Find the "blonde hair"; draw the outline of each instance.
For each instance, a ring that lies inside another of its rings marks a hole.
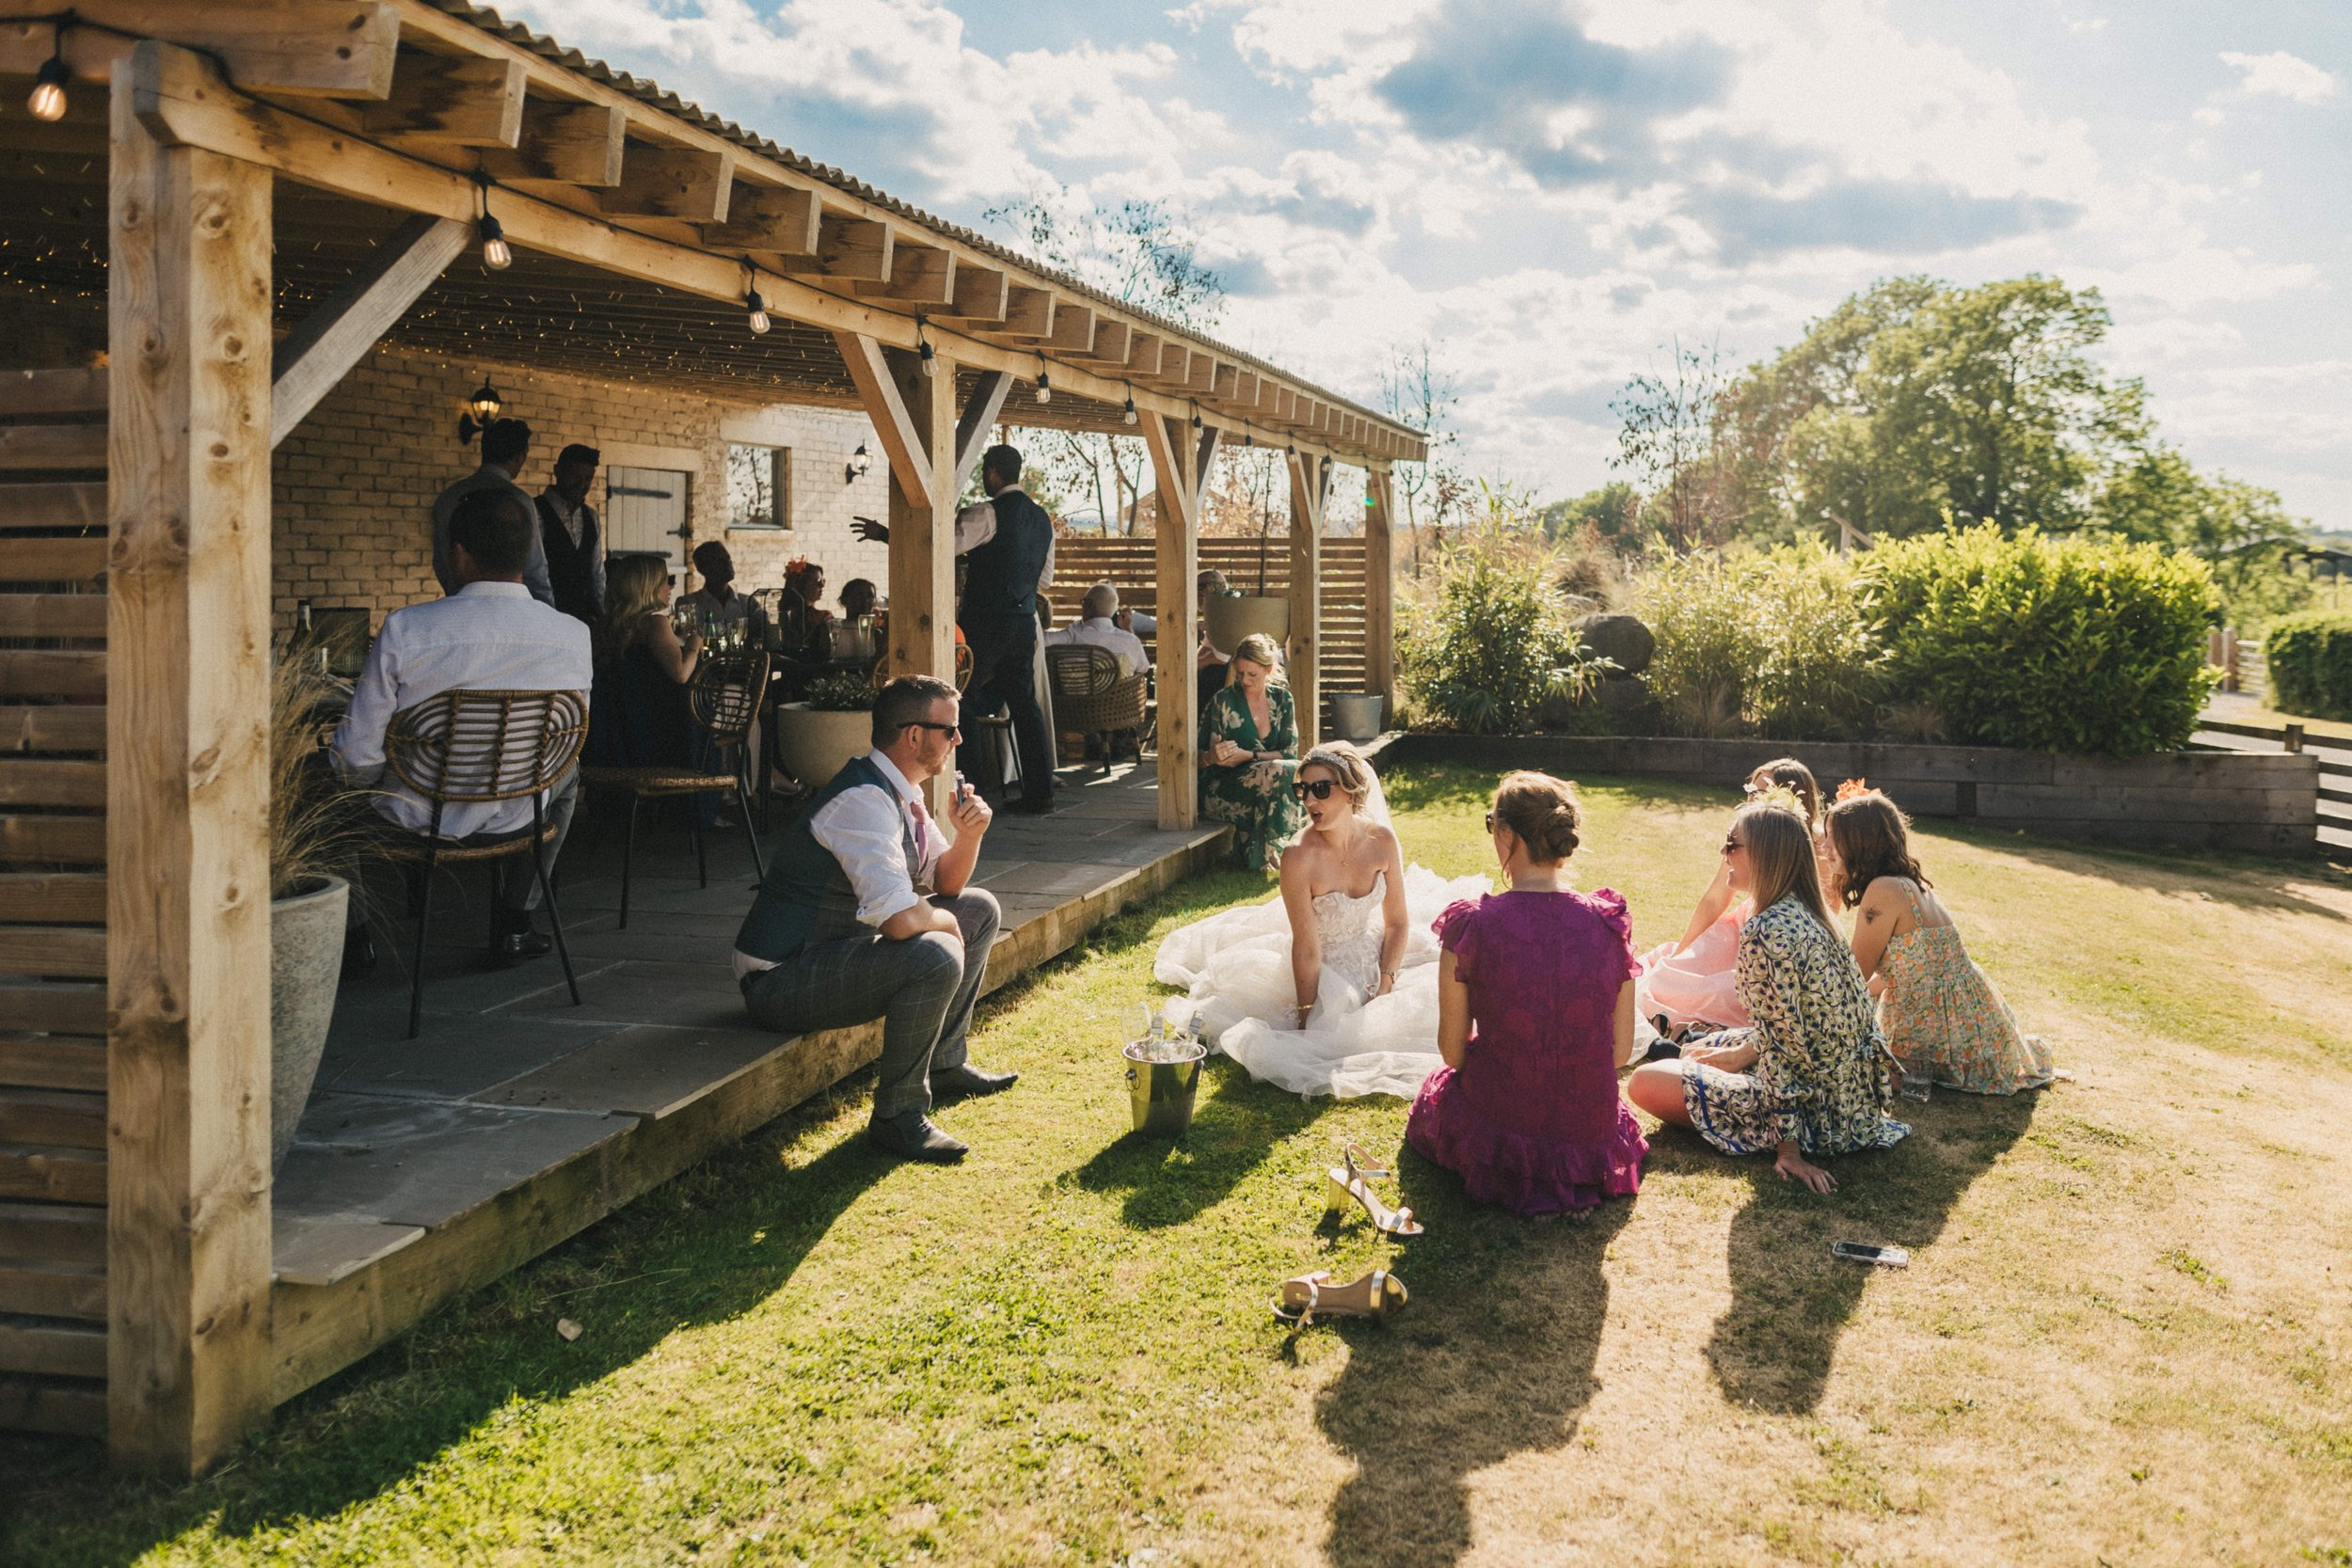
[[[1556,864],[1568,859],[1580,845],[1581,813],[1571,784],[1540,771],[1519,770],[1505,777],[1493,797],[1493,816],[1498,826],[1506,827],[1523,843],[1533,860],[1541,864]]]
[[[1372,776],[1370,765],[1359,751],[1345,742],[1332,742],[1311,749],[1298,764],[1299,776],[1310,767],[1321,767],[1329,771],[1355,808],[1360,812],[1370,798]]]
[[[1228,685],[1238,684],[1239,664],[1246,661],[1266,668],[1278,681],[1280,676],[1280,657],[1279,646],[1271,637],[1263,633],[1253,633],[1240,640],[1229,666]]]
[[[1773,801],[1756,801],[1739,808],[1733,823],[1748,854],[1751,879],[1751,908],[1759,912],[1792,894],[1823,927],[1834,932],[1822,891],[1809,825],[1800,814]]]
[[[609,562],[603,623],[597,629],[598,654],[607,660],[617,658],[628,647],[644,615],[660,610],[660,591],[669,581],[669,562],[659,556],[626,556]]]

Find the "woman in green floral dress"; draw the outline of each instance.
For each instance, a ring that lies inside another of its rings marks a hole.
[[[1305,818],[1295,790],[1298,737],[1292,694],[1274,678],[1279,655],[1271,638],[1255,634],[1241,641],[1232,660],[1228,685],[1218,689],[1201,717],[1200,809],[1210,817],[1236,826],[1239,863],[1249,869],[1279,870],[1281,849],[1299,834]]]
[[[1632,1104],[1665,1121],[1691,1128],[1718,1148],[1731,1154],[1772,1153],[1777,1173],[1819,1194],[1833,1191],[1836,1180],[1811,1158],[1892,1146],[1909,1133],[1910,1127],[1888,1115],[1893,1094],[1892,1069],[1862,974],[1832,924],[1820,886],[1811,836],[1802,815],[1777,803],[1760,800],[1739,811],[1723,846],[1733,892],[1748,894],[1756,910],[1740,932],[1735,990],[1754,1022],[1687,1044],[1678,1059],[1649,1062],[1636,1069],[1626,1088]]]

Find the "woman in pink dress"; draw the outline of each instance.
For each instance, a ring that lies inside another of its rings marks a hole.
[[[1406,1140],[1421,1155],[1460,1176],[1470,1197],[1530,1215],[1594,1208],[1606,1197],[1633,1196],[1647,1146],[1617,1089],[1617,1072],[1632,1060],[1635,959],[1625,899],[1612,890],[1581,895],[1560,882],[1562,865],[1577,847],[1580,816],[1569,784],[1542,773],[1516,772],[1502,782],[1486,821],[1510,891],[1455,903],[1435,923],[1440,943],[1438,1046],[1446,1065],[1427,1077],[1409,1114]]]
[[[1722,866],[1699,900],[1680,942],[1661,945],[1641,956],[1643,970],[1637,991],[1637,1015],[1645,1036],[1654,1033],[1671,1037],[1687,1029],[1710,1030],[1748,1026],[1753,1021],[1736,995],[1735,975],[1740,928],[1752,911],[1748,900],[1733,895]],[[1783,757],[1757,767],[1742,787],[1750,800],[1777,788],[1794,796],[1818,841],[1822,820],[1819,785],[1808,767],[1794,758]]]

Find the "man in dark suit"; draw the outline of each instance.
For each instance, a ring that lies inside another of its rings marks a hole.
[[[1021,763],[1023,796],[1009,809],[1039,815],[1052,810],[1052,752],[1035,686],[1036,651],[1041,631],[1037,611],[1037,591],[1052,545],[1052,524],[1045,512],[1018,486],[1024,461],[1018,450],[1001,443],[988,450],[982,460],[982,482],[994,514],[994,528],[966,552],[966,577],[957,620],[974,652],[973,695],[978,711],[993,711],[1000,704],[1009,710]]]
[[[600,459],[598,449],[575,442],[564,448],[555,462],[552,483],[539,496],[536,505],[544,557],[556,609],[594,626],[601,618],[605,596],[605,559],[599,521],[587,500]]]

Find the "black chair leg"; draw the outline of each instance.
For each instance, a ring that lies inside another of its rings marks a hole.
[[[699,885],[707,890],[708,883],[705,835],[700,817],[701,798],[698,794],[682,797],[688,810],[697,863]]]
[[[739,776],[736,785],[736,796],[745,835],[751,850],[756,877],[763,883],[765,876],[764,862],[757,832],[751,816],[744,785]]]
[[[421,1032],[421,997],[424,986],[424,970],[432,908],[434,854],[428,849],[420,893],[414,963],[411,978],[411,1004],[406,1038],[415,1039]]]
[[[549,916],[551,933],[566,980],[572,1003],[575,1006],[582,1005],[552,884],[545,863],[544,846],[537,832],[536,813],[534,811],[534,832],[531,857]]]
[[[634,847],[641,798],[632,791],[629,798],[629,811],[625,841],[624,866],[624,880],[617,928],[626,929],[628,918]]]

